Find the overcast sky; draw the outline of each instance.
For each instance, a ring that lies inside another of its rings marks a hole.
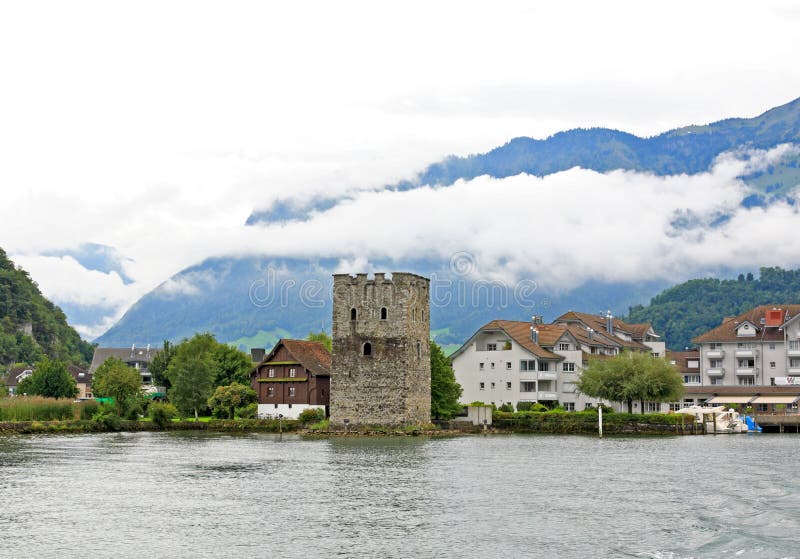
[[[669,217],[691,196],[700,217],[736,207],[743,187],[730,172],[740,163],[724,160],[703,176],[656,178],[629,173],[598,174],[577,169],[542,179],[525,176],[462,182],[447,191],[425,188],[410,193],[368,192],[370,188],[408,178],[445,155],[483,152],[518,136],[542,137],[573,127],[607,126],[642,135],[734,116],[750,117],[800,96],[800,6],[790,1],[585,2],[560,0],[544,2],[127,2],[7,2],[0,4],[0,183],[2,190],[0,244],[56,301],[107,306],[103,321],[79,325],[85,335],[98,334],[136,299],[183,268],[211,255],[289,252],[293,255],[398,256],[464,250],[482,253],[486,262],[507,261],[507,273],[525,273],[523,261],[549,271],[546,281],[565,286],[581,278],[640,279],[666,277],[677,269],[704,270],[735,253],[781,265],[800,264],[798,247],[791,242],[769,254],[742,244],[741,228],[766,223],[779,240],[796,216],[788,206],[739,213],[728,228],[689,239],[669,237]],[[352,201],[303,223],[257,228],[243,226],[252,209],[267,208],[277,197],[298,199],[363,190]],[[530,206],[549,208],[539,235],[557,234],[569,249],[570,274],[552,249],[510,243]],[[45,252],[73,249],[84,243],[108,245],[119,253],[129,284],[117,274],[86,270],[70,257],[42,256]],[[487,201],[509,211],[503,220],[487,218]],[[385,232],[367,239],[355,227],[371,224]],[[630,256],[614,260],[613,248],[623,247]],[[591,251],[583,250],[589,237],[598,243]],[[754,161],[766,161],[772,154],[755,154]],[[668,257],[653,261],[656,250]]]

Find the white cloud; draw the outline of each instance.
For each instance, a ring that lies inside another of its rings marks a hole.
[[[0,180],[3,214],[0,224],[0,247],[30,259],[42,252],[92,242],[114,247],[126,258],[125,271],[135,282],[124,290],[114,277],[87,276],[68,261],[31,264],[34,277],[53,298],[90,299],[124,307],[180,270],[213,254],[294,251],[301,255],[329,251],[349,258],[446,252],[475,246],[490,267],[494,254],[520,249],[525,262],[512,261],[507,268],[574,269],[571,273],[548,271],[556,283],[600,269],[604,261],[580,248],[588,239],[570,239],[568,231],[589,235],[589,241],[628,248],[644,221],[632,201],[679,206],[675,197],[658,189],[681,190],[674,182],[626,174],[605,177],[574,170],[545,181],[523,176],[496,182],[480,178],[447,191],[425,189],[409,194],[358,193],[407,178],[446,155],[483,152],[518,136],[542,137],[572,127],[607,126],[645,135],[682,125],[755,114],[793,99],[800,90],[800,74],[791,72],[800,44],[794,14],[779,0],[754,3],[743,0],[597,3],[566,0],[542,2],[406,2],[401,5],[369,2],[238,3],[140,2],[135,5],[81,0],[73,2],[3,3],[0,7],[0,51],[16,53],[4,60],[0,107]],[[305,200],[347,192],[354,201],[318,215],[309,223],[262,229],[241,227],[250,212],[284,198]],[[679,240],[647,239],[667,256],[645,262],[634,256],[605,261],[601,275],[633,276],[683,267],[669,257]],[[509,243],[508,238],[561,238],[566,249],[556,263],[522,243]],[[702,214],[714,205],[702,196],[685,207]],[[570,211],[554,215],[551,205],[567,200]],[[78,278],[88,280],[86,294],[75,293]],[[736,214],[742,221],[758,217],[760,210]],[[600,218],[596,212],[610,200],[617,202]],[[625,187],[644,191],[629,198],[620,193]],[[705,233],[703,244],[722,234],[721,230]],[[667,217],[656,211],[656,224],[663,229]],[[720,168],[709,181],[722,181]]]

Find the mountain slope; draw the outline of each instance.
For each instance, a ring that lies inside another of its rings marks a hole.
[[[43,297],[37,286],[24,270],[16,268],[0,247],[0,365],[22,362],[30,363],[39,359],[44,355],[78,364],[87,364],[91,359],[93,351],[92,345],[82,340],[77,332],[67,324],[65,315],[59,308]]]
[[[754,278],[751,274],[741,275],[735,280],[723,280],[712,278],[696,279],[671,287],[653,298],[648,306],[638,305],[630,309],[628,319],[632,322],[651,322],[658,333],[665,337],[670,349],[677,350],[692,346],[691,339],[719,325],[724,317],[737,315],[759,305],[778,305],[800,302],[800,270],[786,270],[775,268],[760,268],[760,277]]]

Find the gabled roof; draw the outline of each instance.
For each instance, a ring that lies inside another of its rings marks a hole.
[[[636,340],[636,338],[643,339],[653,327],[648,323],[634,324],[630,324],[616,318],[612,318],[612,323],[614,330],[624,333],[635,339],[631,340],[626,340],[613,334],[609,334],[606,329],[607,323],[606,317],[587,313],[582,313],[573,311],[569,311],[556,319],[554,323],[582,324],[593,329],[593,336],[599,335],[611,341],[615,345],[629,349],[633,349],[641,351],[650,351],[649,347]]]
[[[162,350],[157,348],[138,347],[134,346],[133,348],[129,347],[125,348],[95,348],[93,358],[89,369],[89,373],[93,374],[99,366],[109,358],[114,357],[126,362],[133,361],[149,362]]]
[[[476,336],[480,333],[486,331],[498,330],[502,331],[519,345],[532,354],[541,359],[559,360],[563,360],[563,356],[558,355],[546,349],[539,344],[533,342],[530,337],[531,333],[530,328],[532,323],[524,321],[493,320],[480,328],[464,345],[451,355],[451,359],[461,353],[465,348],[469,346]],[[537,329],[550,325],[536,325]]]
[[[765,327],[762,323],[762,319],[766,319],[766,311],[778,308],[784,310],[788,315],[786,319],[787,322],[800,313],[800,305],[796,304],[788,305],[762,305],[751,309],[735,317],[725,317],[720,325],[694,338],[693,343],[727,342],[750,341],[756,340],[761,341],[780,341],[784,339],[782,327]],[[736,330],[743,322],[750,322],[756,329],[756,336],[737,336]]]
[[[259,365],[259,366],[273,361],[274,357],[281,346],[285,347],[289,354],[306,369],[315,375],[322,376],[330,376],[331,366],[331,354],[323,344],[319,342],[304,340],[280,339],[269,353]],[[258,370],[257,366],[254,370]]]
[[[9,370],[6,379],[6,386],[10,387],[14,387],[18,385],[20,380],[18,377],[25,371],[28,370],[35,373],[35,366],[26,366],[15,367]],[[86,370],[74,364],[70,364],[66,366],[67,370],[76,381],[76,382],[87,383],[91,383],[91,374],[86,374]],[[84,373],[84,377],[80,377],[80,373]]]

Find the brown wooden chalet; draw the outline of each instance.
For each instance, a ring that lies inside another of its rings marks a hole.
[[[323,344],[316,342],[299,340],[281,339],[256,367],[250,372],[251,386],[258,393],[259,414],[280,414],[291,417],[310,406],[325,406],[326,415],[329,413],[331,354]]]

